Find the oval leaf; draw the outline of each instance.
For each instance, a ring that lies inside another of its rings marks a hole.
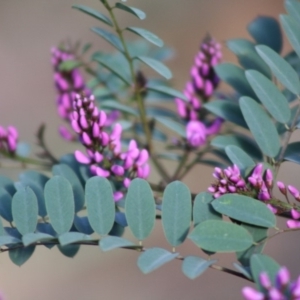
[[[268,208],[265,204],[259,201],[249,197],[241,195],[233,194],[226,194],[214,200],[212,203],[213,208],[220,213],[228,216],[236,220],[262,227],[270,228],[276,226],[276,220],[275,216]]]
[[[81,245],[64,245],[66,246],[57,245],[57,247],[62,254],[67,257],[71,258],[76,257],[74,256],[78,253],[80,246]]]
[[[172,78],[172,73],[169,69],[169,68],[164,65],[164,64],[157,60],[153,59],[149,57],[143,56],[137,56],[136,58],[138,59],[150,67],[154,70],[159,74],[166,78],[168,80]]]
[[[29,247],[14,249],[10,250],[9,253],[9,257],[13,263],[19,266],[23,265],[32,255],[35,249],[35,246],[29,246]]]
[[[12,197],[13,195],[16,191],[15,187],[14,186],[14,182],[9,178],[2,175],[0,175],[0,189],[1,187],[4,188]]]
[[[14,221],[19,232],[23,235],[34,232],[36,230],[38,215],[38,207],[37,200],[36,196],[30,187],[26,187],[17,191],[13,197],[12,202],[12,212]]]
[[[114,47],[121,52],[125,51],[124,50],[123,46],[119,38],[120,37],[118,37],[112,33],[108,31],[98,27],[94,27],[90,29],[95,33],[100,36]]]
[[[300,94],[300,83],[298,74],[296,72],[288,62],[269,47],[263,45],[255,46],[257,52],[270,68],[273,73],[278,80],[290,91],[295,94]]]
[[[188,100],[186,96],[181,92],[169,87],[161,85],[162,86],[155,85],[151,84],[153,85],[148,84],[146,88],[148,90],[156,92],[167,95],[172,97],[179,98],[187,102]]]
[[[238,225],[227,222],[216,220],[209,220],[199,224],[194,228],[189,237],[197,246],[204,249],[208,251],[217,252],[232,252],[241,251],[245,250],[251,246],[253,242],[252,238],[248,231]]]
[[[0,214],[6,221],[11,222],[13,221],[12,210],[12,197],[8,192],[7,190],[2,187],[0,187]]]
[[[185,275],[189,278],[191,279],[195,279],[196,278],[202,274],[213,264],[217,262],[217,260],[206,260],[200,257],[196,256],[188,256],[184,258],[182,265],[182,270]]]
[[[147,274],[156,269],[160,267],[166,263],[169,262],[174,259],[178,256],[178,253],[172,253],[164,249],[160,248],[152,248],[147,250],[140,255],[138,259],[137,264],[140,270],[145,274]]]
[[[250,70],[245,72],[248,81],[256,94],[262,103],[276,120],[282,123],[287,123],[290,119],[291,113],[288,102],[286,98],[270,80],[260,73],[254,70]]]
[[[178,122],[166,117],[157,116],[155,119],[161,123],[168,128],[174,131],[182,137],[186,138],[186,131],[184,125]]]
[[[289,0],[285,1],[285,8],[289,14],[290,15],[298,22],[300,22],[300,5],[299,1],[295,0]]]
[[[74,199],[72,187],[68,180],[61,176],[54,176],[46,183],[45,188],[45,198],[47,211],[52,225],[55,231],[59,234],[67,232],[71,229],[73,223],[75,210]]]
[[[47,241],[51,242],[54,238],[53,236],[48,234],[42,233],[28,233],[23,236],[22,239],[24,246],[28,246],[31,244],[38,242],[47,242]]]
[[[140,19],[142,20],[146,18],[146,14],[141,10],[137,8],[125,5],[125,4],[120,3],[116,3],[116,8],[117,8],[130,13],[134,15]]]
[[[162,47],[164,44],[164,42],[157,36],[151,32],[142,28],[134,27],[127,27],[126,30],[130,31],[142,37],[155,45],[159,47]]]
[[[288,145],[284,155],[284,160],[293,162],[299,164],[300,164],[300,150],[299,152],[300,146],[300,142],[293,142],[295,143],[291,143]]]
[[[278,153],[280,149],[280,143],[278,134],[275,125],[265,111],[261,107],[261,106],[252,99],[248,97],[241,97],[239,102],[244,117],[246,122],[258,145],[264,154],[270,157],[275,157]]]
[[[153,229],[155,221],[155,202],[152,191],[148,182],[139,178],[135,178],[131,183],[128,190],[125,203],[126,218],[129,226],[134,236],[140,241],[141,241],[148,237]]]
[[[59,242],[61,246],[69,245],[70,244],[75,243],[88,241],[92,240],[90,236],[79,232],[67,232],[59,236]]]
[[[184,242],[188,233],[191,223],[192,206],[191,195],[190,191],[187,186],[183,183],[179,181],[175,181],[169,184],[168,184],[164,191],[163,197],[162,208],[162,222],[163,228],[166,238],[170,244],[174,247],[179,245]]]
[[[118,248],[135,246],[133,243],[123,238],[114,236],[106,236],[99,241],[99,245],[102,251],[104,251],[104,252]]]
[[[86,184],[85,193],[86,200],[87,206],[88,217],[91,227],[100,235],[107,235],[112,228],[114,223],[115,213],[115,207],[112,188],[110,182],[105,178],[96,176],[89,179]]]

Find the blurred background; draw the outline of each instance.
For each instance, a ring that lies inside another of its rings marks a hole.
[[[248,282],[214,270],[209,270],[194,281],[187,279],[180,270],[181,265],[178,261],[174,261],[148,275],[143,275],[136,266],[138,254],[133,251],[117,250],[110,253],[103,253],[96,247],[82,247],[74,260],[61,255],[56,248],[49,250],[41,246],[26,264],[19,268],[10,262],[7,254],[0,254],[0,288],[9,300],[55,299],[94,300],[98,299],[109,300],[121,299],[140,300],[154,300],[241,299],[240,289]],[[1,93],[0,124],[5,126],[13,124],[20,130],[20,140],[35,144],[34,134],[42,121],[47,124],[46,138],[51,149],[57,156],[75,150],[58,136],[57,129],[61,122],[56,112],[55,101],[55,93],[52,81],[52,69],[50,63],[50,48],[66,38],[75,41],[92,42],[94,50],[110,50],[109,46],[88,29],[93,26],[102,26],[96,20],[70,8],[74,4],[83,4],[104,11],[99,0],[0,0],[0,61],[1,71],[0,89]],[[223,44],[224,61],[235,61],[234,56],[226,49],[225,41],[232,38],[249,37],[245,26],[258,15],[277,16],[284,11],[282,0],[184,0],[128,0],[128,5],[138,7],[147,13],[146,20],[140,21],[130,14],[121,12],[117,15],[122,24],[143,27],[155,33],[163,39],[165,43],[176,50],[176,56],[168,64],[174,75],[173,84],[180,91],[188,78],[189,71],[200,42],[207,32]],[[299,275],[300,263],[296,258],[299,254],[299,242],[295,241],[299,234],[285,235],[271,240],[266,247],[267,254],[275,257],[280,264],[289,266],[293,276]],[[204,191],[212,181],[211,172],[208,168],[197,167],[185,180],[194,192]],[[299,169],[291,164],[285,164],[279,175],[280,179],[299,187]],[[159,246],[168,248],[158,223],[153,235],[146,243],[146,247]],[[190,242],[186,242],[184,247],[177,249],[183,254],[200,254]],[[220,264],[231,267],[235,255],[220,256]],[[1,173],[16,176],[16,172],[1,169]],[[284,54],[291,48],[285,39]],[[126,237],[132,238],[129,232]]]

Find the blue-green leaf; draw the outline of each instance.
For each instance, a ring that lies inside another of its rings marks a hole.
[[[145,274],[147,274],[176,258],[178,255],[178,253],[172,253],[164,249],[160,248],[150,248],[141,254],[138,259],[137,264],[140,270]]]
[[[188,256],[184,258],[182,265],[182,270],[185,275],[189,278],[191,279],[195,279],[196,278],[202,274],[213,264],[217,262],[217,260],[206,260],[200,257],[196,256]]]
[[[9,178],[2,175],[0,175],[0,188],[4,188],[12,197],[13,195],[16,191],[15,187],[14,186],[14,182]]]
[[[278,22],[274,17],[264,16],[259,16],[247,26],[248,31],[258,44],[263,44],[268,46],[274,50],[275,51],[279,53],[281,52],[283,41],[281,30]]]
[[[156,92],[170,96],[175,98],[179,98],[185,101],[188,101],[187,97],[181,92],[174,89],[173,88],[161,85],[147,84],[147,90],[153,91]]]
[[[236,164],[239,168],[239,169],[243,171],[247,169],[248,167],[255,166],[256,163],[255,162],[250,155],[247,154],[247,153],[237,146],[233,145],[231,145],[225,147],[225,151],[227,155],[233,164]]]
[[[59,242],[61,246],[63,246],[78,242],[83,242],[92,240],[92,238],[90,236],[83,233],[77,232],[66,232],[59,236]]]
[[[0,247],[11,244],[16,244],[21,242],[21,240],[15,237],[8,235],[3,235],[5,236],[0,236]]]
[[[250,260],[250,264],[252,276],[255,282],[260,288],[262,291],[263,287],[261,285],[260,278],[260,274],[265,271],[268,275],[272,283],[272,285],[275,285],[276,275],[280,269],[280,265],[274,260],[270,257],[266,255],[260,254],[253,254]]]
[[[94,231],[91,226],[90,224],[87,216],[80,217],[76,215],[74,219],[74,225],[77,230],[82,233],[89,235],[93,233]]]
[[[203,222],[196,226],[190,234],[189,237],[197,246],[204,249],[208,251],[217,252],[232,252],[241,251],[245,250],[251,246],[253,242],[252,238],[248,231],[240,226],[232,223],[216,220],[208,220]]]
[[[29,246],[29,247],[14,249],[10,250],[9,252],[9,256],[12,262],[18,266],[20,266],[24,264],[32,255],[35,249],[35,246]]]
[[[236,220],[246,223],[262,227],[270,228],[276,226],[276,220],[275,216],[268,208],[265,204],[250,197],[245,196],[236,194],[226,194],[214,200],[212,203],[213,208],[218,212]]]
[[[206,221],[207,220],[218,220],[222,219],[222,217],[219,213],[214,210],[211,204],[213,200],[213,195],[207,192],[203,192],[198,194],[195,198],[193,208],[193,217],[194,227],[195,227],[202,222]]]
[[[100,36],[114,47],[118,50],[123,53],[124,49],[122,44],[119,38],[120,37],[118,37],[112,33],[104,29],[98,27],[94,27],[90,29]]]
[[[110,26],[113,26],[113,24],[111,20],[105,15],[89,7],[82,5],[74,5],[71,7],[79,10],[101,21]]]
[[[135,246],[134,244],[126,239],[114,236],[108,236],[101,238],[101,240],[99,241],[99,245],[102,251],[109,251],[118,248],[126,247],[130,247]]]
[[[169,118],[165,117],[158,116],[158,117],[154,118],[168,128],[176,132],[180,136],[185,138],[186,136],[186,131],[184,125]]]
[[[78,253],[80,246],[81,245],[64,245],[66,246],[57,245],[57,247],[62,254],[67,257],[72,258]]]
[[[215,100],[211,102],[206,103],[203,107],[212,113],[222,118],[227,121],[231,122],[247,129],[248,129],[247,125],[244,119],[239,106],[238,104],[228,100],[222,99],[218,100]]]
[[[81,210],[84,205],[84,190],[79,179],[76,174],[68,165],[64,164],[60,164],[58,165],[54,165],[52,169],[53,176],[54,175],[60,175],[67,179],[71,185],[73,190],[75,205],[75,212],[77,212]]]
[[[128,189],[125,203],[126,217],[128,225],[131,230],[133,234],[140,242],[149,236],[153,229],[155,221],[155,202],[152,191],[148,182],[139,178],[135,178],[131,183]]]
[[[258,97],[262,103],[276,120],[282,123],[286,123],[290,120],[291,114],[288,102],[284,96],[278,89],[273,82],[260,73],[254,70],[250,70],[245,72],[246,77],[251,86]]]
[[[250,272],[249,267],[245,267],[240,265],[241,264],[235,263],[233,263],[234,267],[247,278],[250,280],[252,279],[251,273]]]
[[[190,190],[188,188],[185,184],[179,181],[175,181],[169,184],[168,184],[164,191],[163,197],[162,208],[162,221],[163,229],[167,240],[174,248],[184,242],[189,231],[191,223],[192,208],[191,203],[192,203]]]
[[[285,1],[285,8],[289,14],[290,15],[299,23],[300,21],[300,5],[299,1],[295,0],[289,0]]]
[[[244,117],[246,122],[258,145],[264,154],[270,157],[275,157],[278,153],[280,149],[280,142],[278,134],[275,125],[265,111],[261,107],[259,104],[252,99],[248,97],[240,97],[240,106]]]
[[[0,214],[6,221],[11,222],[13,221],[12,210],[12,197],[8,192],[7,190],[2,187],[0,187]]]
[[[125,5],[125,4],[120,3],[116,3],[116,8],[118,8],[122,10],[130,13],[134,15],[140,19],[142,20],[146,18],[146,14],[141,10],[137,8]]]
[[[300,57],[300,24],[296,22],[294,18],[290,16],[286,15],[280,15],[280,20],[283,28],[286,34],[289,41],[296,53],[297,53],[298,57]]]
[[[37,200],[36,196],[30,187],[26,187],[17,191],[13,197],[12,202],[12,212],[14,221],[19,232],[23,235],[34,232],[36,228],[38,216],[38,207]]]
[[[56,239],[51,235],[43,233],[34,233],[30,232],[32,233],[28,233],[22,236],[22,239],[24,246],[28,246],[31,244],[38,242],[45,242],[50,241],[54,239]]]
[[[284,160],[293,162],[299,164],[300,164],[300,142],[295,142],[288,145],[284,155]]]
[[[87,208],[88,216],[90,224],[94,231],[101,235],[107,235],[112,228],[114,223],[115,213],[115,206],[113,197],[113,193],[111,185],[106,178],[96,176],[89,179],[86,184],[85,193]]]
[[[143,56],[137,56],[136,59],[138,59],[147,65],[154,70],[159,74],[166,78],[168,80],[172,78],[172,73],[169,68],[159,61],[149,57]]]
[[[255,99],[256,99],[256,96],[248,82],[245,76],[244,71],[243,69],[233,64],[229,63],[223,63],[214,67],[215,70],[219,78],[224,81],[228,84],[233,88],[241,95],[249,96]]]
[[[101,108],[106,109],[104,108],[111,109],[116,109],[120,111],[125,113],[130,114],[137,117],[138,115],[139,117],[138,111],[134,108],[132,107],[121,103],[113,100],[106,100],[101,102]]]
[[[275,51],[268,47],[263,45],[260,45],[255,47],[258,53],[267,64],[270,68],[273,73],[280,82],[288,89],[295,94],[300,94],[300,85],[299,76],[290,64],[283,58],[275,52]]]
[[[46,183],[45,188],[45,198],[48,215],[50,219],[52,225],[55,231],[59,234],[61,234],[69,231],[72,226],[74,218],[75,211],[74,198],[72,187],[68,180],[61,176],[54,176]]]
[[[162,47],[164,44],[164,42],[157,36],[151,32],[142,28],[134,27],[127,27],[126,30],[130,31],[142,37],[155,45],[159,47]]]

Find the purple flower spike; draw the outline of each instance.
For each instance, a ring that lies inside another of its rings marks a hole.
[[[188,144],[193,147],[198,147],[202,145],[206,142],[206,129],[203,123],[199,121],[191,121],[187,124],[186,129],[186,133]]]
[[[89,158],[84,154],[80,151],[78,150],[76,150],[74,154],[76,159],[79,163],[85,164],[89,164],[91,162],[90,158]]]
[[[115,191],[117,192],[114,192],[113,196],[115,201],[116,202],[122,199],[124,195],[123,194],[123,193],[119,191]]]
[[[295,187],[291,185],[288,185],[288,190],[293,197],[298,201],[300,201],[300,195],[299,190]]]
[[[115,175],[119,176],[123,176],[124,174],[124,168],[121,166],[117,165],[113,165],[111,168],[111,170]]]
[[[287,195],[287,191],[286,187],[283,182],[278,181],[277,184],[277,186],[282,194],[285,195]]]
[[[300,218],[300,212],[294,209],[291,210],[291,214],[294,220],[295,218],[296,220]]]
[[[285,286],[289,283],[290,279],[290,274],[287,268],[286,267],[282,267],[278,272],[276,277],[277,283],[280,286]]]
[[[300,228],[300,221],[292,220],[288,220],[286,223],[287,227],[292,229],[293,228]]]
[[[263,300],[265,299],[264,295],[260,292],[255,290],[254,288],[250,287],[245,287],[242,289],[242,293],[245,299],[250,300]]]
[[[262,272],[259,276],[259,279],[261,284],[265,289],[269,289],[271,286],[272,285],[269,277],[267,273],[266,272]]]
[[[269,169],[267,169],[266,172],[266,181],[265,179],[266,185],[269,189],[270,188],[273,186],[273,175],[271,170]]]
[[[70,141],[74,140],[75,138],[73,134],[71,133],[69,129],[64,126],[60,126],[59,128],[59,132],[60,134],[65,140]]]

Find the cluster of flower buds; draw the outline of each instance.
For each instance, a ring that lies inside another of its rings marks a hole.
[[[205,120],[205,114],[203,110],[201,110],[203,102],[207,102],[212,95],[214,91],[218,86],[219,80],[214,70],[214,66],[220,62],[222,57],[221,49],[221,45],[209,36],[207,36],[202,43],[200,47],[200,50],[195,57],[194,64],[191,69],[190,74],[190,81],[186,83],[186,86],[183,93],[189,101],[186,102],[179,98],[175,98],[175,102],[177,106],[177,109],[179,116],[187,122],[186,129],[187,144],[191,147],[198,147],[204,144],[207,136],[218,133],[222,124],[222,120],[219,118],[212,120]],[[195,139],[194,136],[198,136]]]
[[[69,51],[58,48],[53,47],[51,50],[52,55],[51,62],[54,69],[54,81],[57,92],[57,110],[60,117],[69,123],[70,121],[72,110],[72,104],[76,94],[84,92],[87,96],[90,92],[87,88],[84,81],[83,77],[77,67],[69,71],[61,71],[60,66],[63,62],[74,59],[74,55]],[[65,126],[61,126],[59,130],[60,133],[63,138],[69,141],[76,139],[76,135]]]
[[[0,126],[0,150],[6,151],[7,152],[12,155],[13,154],[15,153],[17,147],[18,139],[18,133],[17,129],[13,126],[8,126],[6,130],[4,127]]]
[[[139,150],[135,140],[130,140],[127,152],[122,152],[121,141],[122,128],[120,124],[116,123],[109,134],[106,123],[107,121],[107,116],[105,112],[98,109],[95,104],[94,95],[86,96],[77,94],[73,103],[73,109],[71,125],[73,129],[79,136],[81,143],[86,147],[86,155],[79,150],[75,151],[75,156],[78,162],[90,165],[90,169],[92,174],[112,179],[113,181],[122,183],[122,188],[115,192],[114,196],[116,201],[120,200],[123,196],[122,189],[128,187],[132,179],[136,177],[143,178],[147,178],[150,172],[150,167],[148,163],[149,155],[147,149]]]
[[[275,281],[275,285],[273,285],[269,277],[266,272],[262,272],[259,277],[260,283],[263,288],[263,291],[258,291],[251,287],[245,287],[241,290],[243,295],[246,300],[300,300],[300,275],[298,279],[292,282],[290,276],[288,269],[285,267],[281,267],[277,274]]]
[[[217,167],[214,171],[213,175],[216,179],[216,182],[211,185],[208,189],[209,192],[213,193],[215,198],[217,198],[224,194],[231,193],[243,193],[247,192],[251,193],[255,192],[255,197],[259,200],[263,200],[263,201],[271,199],[271,191],[273,184],[273,176],[271,170],[267,169],[264,173],[263,170],[263,164],[257,164],[254,168],[250,176],[246,180],[241,176],[241,172],[237,165],[233,165],[233,167],[229,167],[223,170]]]

